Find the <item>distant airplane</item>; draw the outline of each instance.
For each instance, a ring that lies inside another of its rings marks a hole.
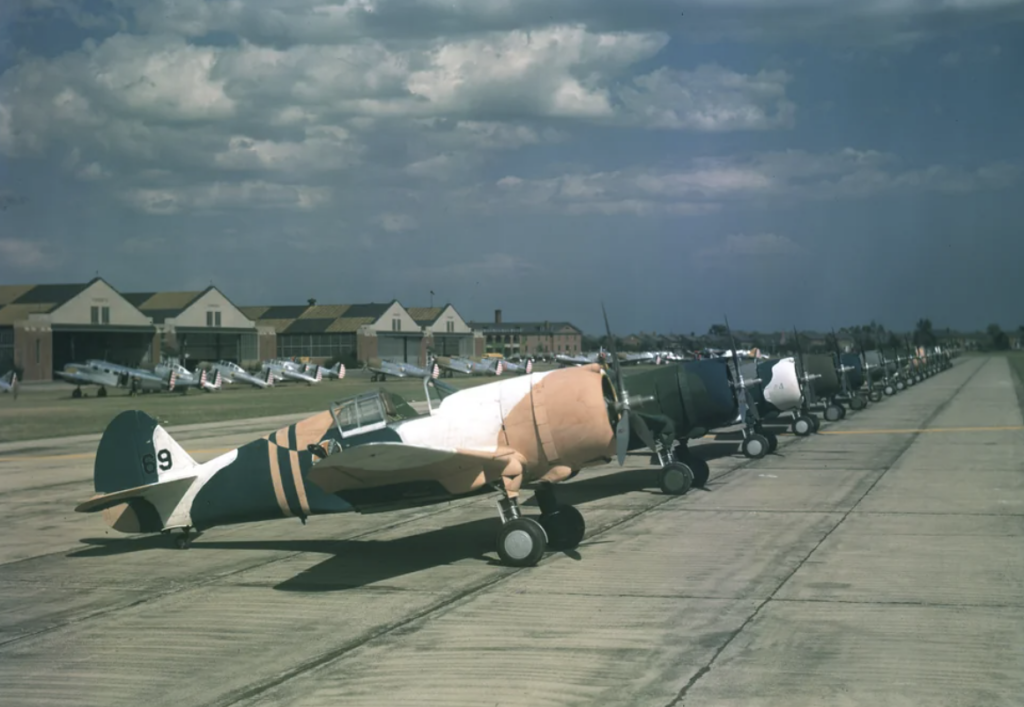
[[[224,382],[228,383],[241,382],[248,383],[259,388],[266,388],[273,385],[274,379],[272,371],[268,369],[264,369],[264,377],[259,377],[248,372],[237,363],[226,361],[219,361],[211,365],[211,369],[218,371],[222,374]]]
[[[17,400],[19,394],[20,384],[17,374],[13,369],[0,378],[0,392],[5,393],[11,392],[14,400]]]
[[[435,364],[449,377],[454,373],[461,373],[467,375],[491,375],[500,376],[504,370],[504,361],[496,358],[496,363],[492,365],[488,363],[478,362],[472,359],[458,356],[440,356],[435,359]]]
[[[422,379],[431,376],[436,379],[440,373],[439,366],[435,363],[427,368],[421,368],[412,364],[395,362],[378,358],[372,358],[367,361],[366,368],[372,373],[371,382],[383,382],[390,376],[397,378],[413,377]],[[431,369],[429,375],[427,369]]]
[[[339,380],[343,379],[346,374],[346,368],[340,361],[331,368],[325,368],[316,364],[308,364],[302,369],[306,374],[314,377],[319,373],[322,378],[331,378]]]
[[[274,359],[264,363],[262,367],[263,371],[270,371],[276,380],[288,380],[305,382],[309,385],[321,382],[323,376],[320,370],[317,370],[315,374],[311,375],[304,372],[305,365],[283,359]]]
[[[173,371],[164,377],[154,372],[125,366],[91,358],[84,363],[74,363],[66,364],[63,370],[53,372],[56,376],[76,386],[72,394],[73,399],[82,397],[81,386],[98,385],[97,397],[107,397],[107,386],[116,387],[132,388],[133,392],[149,390],[174,390],[177,376]]]

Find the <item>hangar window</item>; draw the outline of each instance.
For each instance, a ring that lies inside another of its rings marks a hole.
[[[99,306],[91,306],[91,324],[100,324],[99,313]]]
[[[107,306],[103,306],[101,312],[102,310],[102,324],[110,324],[110,308]]]
[[[392,330],[395,331],[401,331],[401,320],[397,318],[392,320]]]
[[[446,322],[446,331],[449,333],[454,333],[455,329],[454,323],[453,321],[450,321]]]
[[[206,325],[210,327],[214,326],[213,325],[213,312],[211,311],[207,311],[206,314]]]
[[[214,314],[214,318],[215,324],[216,327],[220,327],[222,319],[221,318],[221,312],[217,310]]]

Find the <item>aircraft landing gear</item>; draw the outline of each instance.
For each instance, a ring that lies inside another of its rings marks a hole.
[[[884,394],[891,397],[896,394],[896,390],[893,385],[889,384],[884,387]]]
[[[564,550],[576,548],[584,538],[586,528],[585,521],[582,515],[573,505],[558,504],[553,486],[548,483],[542,483],[537,489],[536,496],[541,512],[539,521],[546,534],[549,547],[554,550]]]
[[[815,415],[807,414],[802,414],[795,418],[791,426],[791,431],[798,436],[807,436],[819,430],[820,422]]]
[[[741,445],[741,450],[746,457],[753,459],[759,459],[764,457],[769,451],[769,440],[762,435],[755,432],[749,436],[745,437]]]
[[[658,475],[658,480],[659,486],[664,493],[670,495],[682,495],[686,493],[694,483],[694,475],[689,466],[680,462],[671,462],[660,469]]]
[[[502,521],[502,526],[497,535],[496,541],[498,554],[502,562],[508,566],[517,567],[528,567],[536,565],[547,549],[548,539],[545,529],[537,520],[522,516],[516,499],[508,495],[503,482],[499,481],[496,485],[503,496],[498,502],[499,513]]]
[[[76,387],[76,389],[72,391],[71,396],[74,399],[78,399],[82,397],[83,397],[83,393],[80,387]]]
[[[831,422],[837,422],[845,417],[845,408],[835,402],[826,407],[824,414],[825,420]]]
[[[183,550],[189,549],[194,538],[199,536],[199,533],[192,534],[192,529],[189,527],[181,528],[182,532],[174,535],[174,543],[176,548]]]
[[[865,409],[867,406],[867,401],[864,397],[859,394],[854,394],[849,401],[850,409],[857,411]]]
[[[876,389],[872,389],[868,395],[868,399],[873,403],[877,403],[881,401],[883,396],[882,392]]]
[[[105,387],[101,386],[98,390],[97,393],[97,397],[104,398],[102,397],[107,397],[107,391]]]
[[[673,455],[675,460],[687,466],[691,471],[693,477],[692,486],[698,488],[705,488],[710,474],[710,469],[707,461],[693,454],[686,445],[681,443],[674,451]]]

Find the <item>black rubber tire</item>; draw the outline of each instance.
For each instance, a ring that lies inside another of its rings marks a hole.
[[[751,459],[761,459],[769,452],[769,444],[767,439],[761,434],[756,433],[744,439],[741,445],[741,450],[745,456]]]
[[[813,427],[813,432],[818,433],[820,429],[821,421],[817,416],[812,414],[808,416],[812,423]]]
[[[107,391],[105,387],[100,387],[98,391],[97,392],[97,397],[98,397],[102,398],[107,397]]]
[[[673,462],[663,467],[659,470],[658,477],[659,486],[664,494],[671,495],[684,495],[692,487],[694,480],[694,475],[692,470],[688,465],[681,462]]]
[[[826,421],[831,422],[837,422],[843,418],[841,407],[837,405],[830,405],[825,408],[823,415]]]
[[[676,459],[689,467],[693,475],[693,480],[692,487],[699,488],[704,488],[708,481],[710,473],[710,467],[704,459],[688,453],[683,455],[676,455]]]
[[[573,505],[560,505],[554,513],[540,516],[539,521],[546,532],[548,547],[553,550],[564,550],[576,548],[584,538],[586,529],[585,520],[581,513]]]
[[[777,451],[779,442],[778,436],[772,432],[763,431],[760,433],[768,442],[768,453],[770,454]]]
[[[880,390],[872,390],[868,396],[869,401],[873,403],[877,403],[882,400],[883,394]]]
[[[884,390],[884,394],[887,396],[894,396],[896,393],[896,389],[891,385],[887,385]]]
[[[864,410],[867,406],[868,400],[864,397],[859,394],[856,394],[851,397],[850,404],[850,409],[856,411]]]
[[[803,437],[808,436],[814,432],[814,425],[810,418],[806,416],[801,416],[794,420],[791,426],[791,430],[795,435]]]
[[[547,538],[544,528],[538,521],[531,518],[520,517],[503,524],[498,533],[496,542],[498,554],[503,564],[513,567],[530,567],[536,565],[543,556],[547,546]]]

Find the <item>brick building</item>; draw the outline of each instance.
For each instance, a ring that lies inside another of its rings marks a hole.
[[[484,337],[484,353],[499,353],[506,357],[547,355],[561,353],[575,354],[581,352],[582,331],[569,322],[545,321],[523,322],[503,322],[501,310],[496,310],[494,321],[489,323],[471,322],[470,327]]]

